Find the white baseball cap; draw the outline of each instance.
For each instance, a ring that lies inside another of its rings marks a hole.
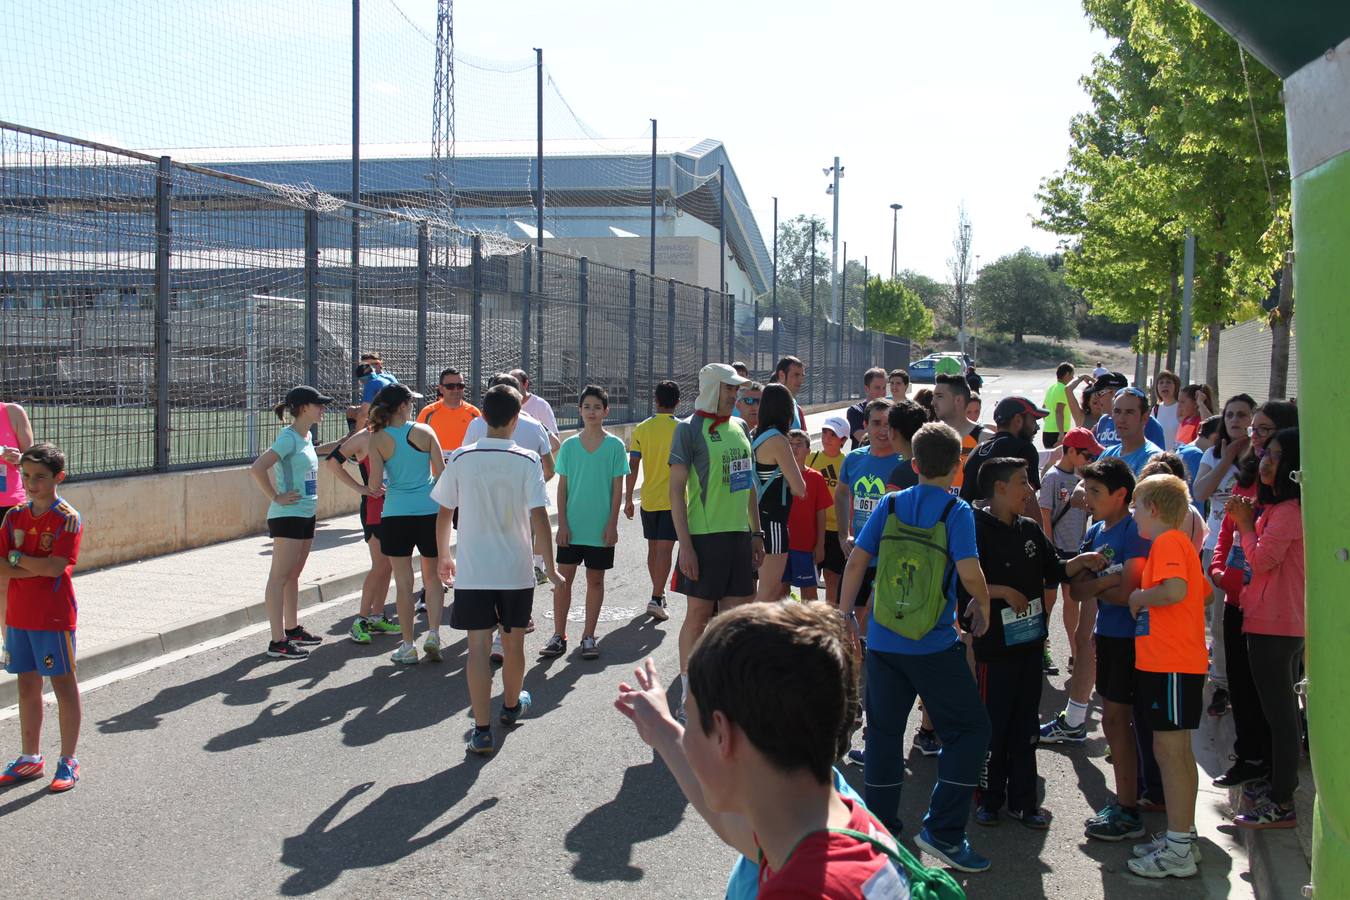
[[[842,416],[830,416],[823,423],[823,427],[832,431],[841,439],[849,437],[851,430],[846,418]]]

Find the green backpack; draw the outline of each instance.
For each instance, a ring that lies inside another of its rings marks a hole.
[[[910,494],[911,519],[917,507],[919,491],[907,491],[887,497],[886,523],[880,540],[874,584],[875,592],[873,616],[879,624],[911,640],[919,640],[933,629],[947,603],[947,590],[955,574],[955,566],[948,548],[947,519],[958,498],[951,497],[938,522],[927,529],[906,524],[894,513],[897,498]]]

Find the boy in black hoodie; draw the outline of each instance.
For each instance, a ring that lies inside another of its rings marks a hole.
[[[972,641],[976,662],[976,679],[992,725],[989,753],[976,795],[975,822],[987,826],[998,825],[1000,808],[1007,802],[1008,815],[1030,828],[1048,829],[1050,815],[1038,805],[1036,751],[1039,728],[1039,708],[1043,683],[1041,661],[1047,631],[1042,599],[1045,589],[1106,566],[1106,559],[1099,553],[1082,553],[1067,561],[1062,560],[1038,523],[1020,514],[1034,490],[1029,480],[1025,459],[1005,457],[986,460],[979,470],[979,492],[990,500],[989,511],[975,510],[976,536],[981,566],[989,586],[992,603],[989,630]]]

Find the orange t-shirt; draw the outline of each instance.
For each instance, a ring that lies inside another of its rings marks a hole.
[[[1147,608],[1140,613],[1148,615],[1147,634],[1137,634],[1135,641],[1135,667],[1143,672],[1205,674],[1209,671],[1205,638],[1204,603],[1211,590],[1202,570],[1199,555],[1188,536],[1175,529],[1170,529],[1153,540],[1141,577],[1141,588],[1149,589],[1170,578],[1183,578],[1187,586],[1186,596],[1178,603]]]
[[[461,446],[469,423],[481,415],[479,409],[466,402],[454,409],[444,406],[443,401],[437,400],[424,408],[418,416],[417,421],[430,426],[437,436],[443,456],[447,456]]]
[[[956,494],[963,485],[964,468],[970,455],[979,445],[978,435],[983,432],[983,426],[977,426],[969,433],[963,436],[960,458],[960,465],[957,467],[955,477],[952,484],[952,493]]]

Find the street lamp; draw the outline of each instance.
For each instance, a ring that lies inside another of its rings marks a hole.
[[[897,276],[898,244],[898,212],[903,208],[902,204],[896,203],[889,205],[893,212],[893,240],[892,253],[891,280],[894,281]]]
[[[844,167],[840,165],[839,157],[835,157],[832,166],[823,168],[823,174],[834,177],[832,181],[827,187],[826,194],[833,197],[833,220],[831,274],[831,314],[835,321],[840,321],[838,265],[839,233],[839,181],[844,175]]]

